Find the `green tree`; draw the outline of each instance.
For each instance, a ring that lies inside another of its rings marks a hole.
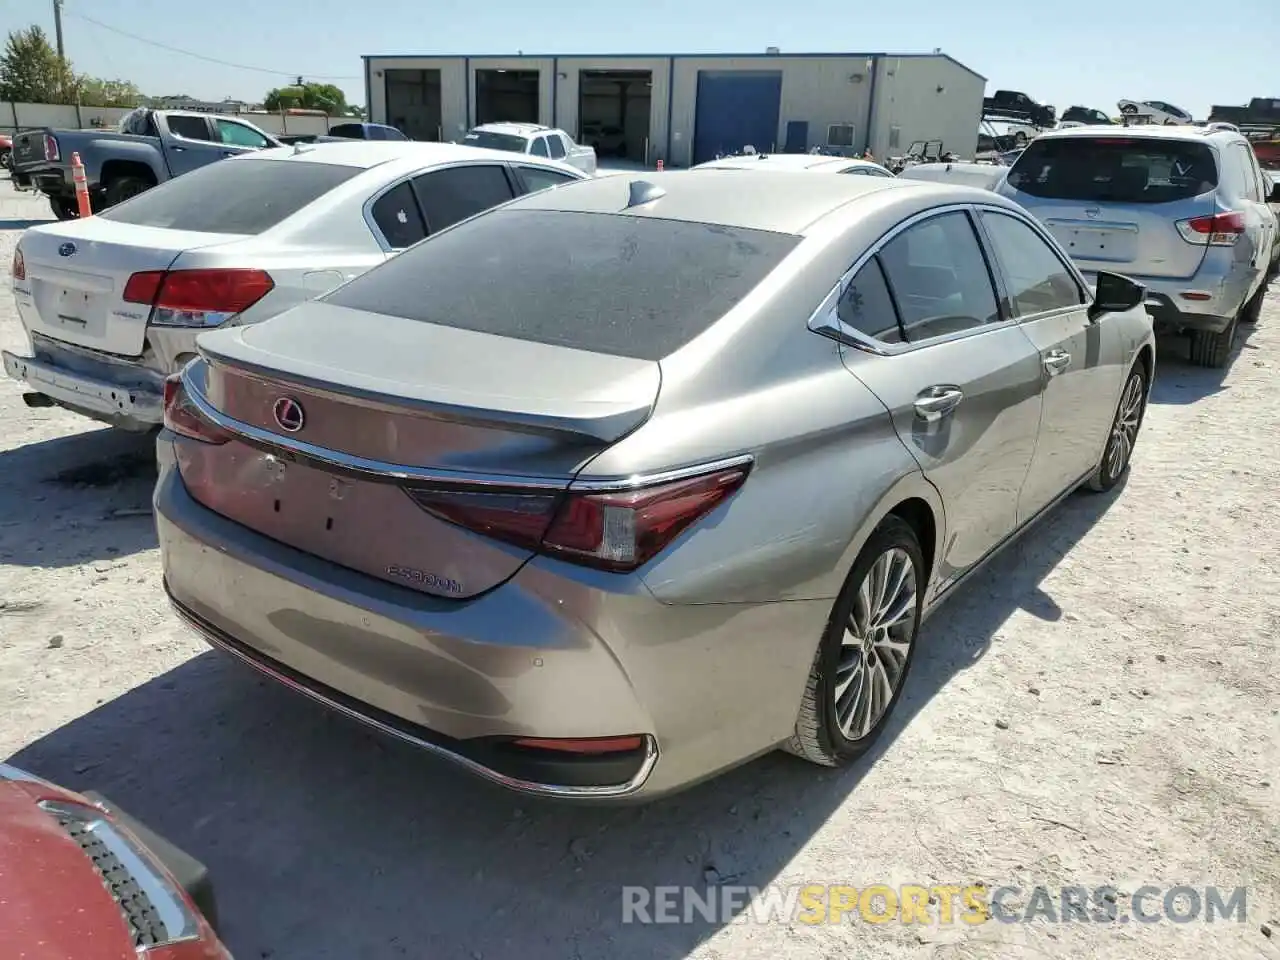
[[[76,102],[77,80],[68,62],[58,56],[42,28],[34,25],[24,30],[10,31],[3,55],[0,55],[0,98],[9,101],[64,104]]]
[[[131,82],[117,79],[110,80],[82,75],[78,80],[78,89],[81,103],[86,106],[101,107],[132,107],[142,103],[145,99],[138,87]]]
[[[324,110],[331,115],[345,115],[348,109],[343,91],[333,84],[303,83],[269,90],[264,99],[264,107],[269,111],[276,112],[284,109],[297,108]]]

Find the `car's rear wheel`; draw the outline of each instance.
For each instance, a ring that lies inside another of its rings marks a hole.
[[[1119,107],[1121,114],[1132,115],[1137,114],[1137,106],[1133,104],[1125,104]]]
[[[1132,368],[1126,380],[1102,457],[1094,473],[1088,482],[1089,488],[1097,492],[1105,492],[1114,488],[1128,469],[1134,447],[1143,421],[1148,393],[1147,372],[1140,360]]]
[[[1247,324],[1256,324],[1259,320],[1264,297],[1268,286],[1264,283],[1244,307],[1240,315],[1240,322]]]
[[[914,654],[922,610],[926,576],[919,540],[910,525],[894,515],[888,517],[878,526],[859,555],[835,603],[809,675],[794,735],[784,748],[803,759],[826,766],[840,766],[863,754],[881,733],[902,692]]]
[[[69,220],[78,218],[78,207],[76,201],[67,199],[62,197],[50,197],[50,206],[56,218],[61,221]]]
[[[1197,330],[1191,331],[1190,346],[1190,358],[1193,365],[1209,368],[1222,368],[1227,364],[1234,341],[1239,319],[1237,316],[1231,322],[1227,329],[1220,332]]]

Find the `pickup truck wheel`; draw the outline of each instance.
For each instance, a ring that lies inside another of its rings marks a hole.
[[[50,205],[54,214],[59,221],[64,221],[78,218],[78,207],[76,201],[58,197],[49,197]]]
[[[142,178],[133,176],[122,176],[111,180],[105,186],[105,196],[108,206],[113,206],[150,189],[154,184]]]

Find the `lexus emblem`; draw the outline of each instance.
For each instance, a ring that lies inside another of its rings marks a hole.
[[[305,415],[302,407],[298,401],[290,397],[281,397],[274,402],[273,409],[273,416],[279,427],[286,432],[295,433],[301,430],[305,423]]]
[[[77,252],[77,248],[75,244],[71,242],[65,242],[58,247],[58,252],[61,257],[71,257]]]

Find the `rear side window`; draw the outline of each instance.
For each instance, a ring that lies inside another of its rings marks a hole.
[[[365,132],[364,127],[360,124],[339,124],[328,129],[328,135],[342,138],[365,139]]]
[[[209,164],[158,186],[96,215],[103,219],[138,225],[211,233],[256,235],[270,228],[361,172],[361,168],[308,162],[255,159],[229,159]],[[211,197],[219,198],[215,204],[208,201]]]
[[[433,234],[466,218],[512,199],[513,192],[503,167],[495,165],[472,165],[445,169],[422,174],[414,179],[414,185],[425,216],[427,229]]]
[[[391,249],[403,249],[425,238],[426,230],[410,182],[404,181],[381,195],[372,205],[371,215]]]
[[[1118,137],[1037,139],[1026,148],[1008,174],[1007,184],[1024,193],[1043,198],[1082,201],[1133,203],[1165,203],[1195,197],[1217,188],[1218,172],[1214,156],[1207,144],[1189,141]]]
[[[965,213],[955,212],[936,216],[909,227],[886,244],[879,255],[893,297],[898,307],[905,339],[912,342],[953,334],[1000,320],[994,289],[984,256],[971,223]]]
[[[858,272],[840,295],[837,310],[838,319],[846,325],[870,337],[883,342],[894,343],[902,341],[897,313],[878,259],[873,257]]]
[[[707,329],[759,284],[801,240],[794,235],[645,217],[539,210],[506,209],[476,218],[395,257],[336,290],[324,300],[341,306],[567,348],[656,361],[670,354]]]
[[[184,138],[197,140],[208,141],[212,139],[206,118],[186,115],[170,115],[167,119],[167,124],[171,133]]]

